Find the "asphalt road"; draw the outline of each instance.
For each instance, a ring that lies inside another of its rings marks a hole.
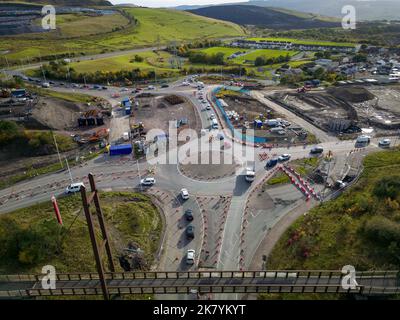
[[[241,176],[234,176],[212,181],[202,181],[194,180],[182,174],[177,164],[156,164],[156,169],[157,188],[178,195],[181,188],[187,188],[192,196],[204,196],[233,195],[223,233],[222,244],[218,260],[218,270],[234,270],[239,268],[240,246],[239,236],[243,221],[244,207],[251,191],[265,178],[268,173],[264,168],[265,162],[259,159],[258,154],[266,152],[272,157],[284,153],[290,153],[293,160],[308,157],[311,146],[294,146],[289,148],[276,148],[269,150],[258,148],[254,149],[256,173],[256,180],[251,185]],[[99,190],[126,190],[138,188],[140,179],[147,174],[149,163],[145,162],[138,163],[129,157],[119,157],[111,158],[107,155],[103,155],[82,165],[71,169],[74,181],[84,181],[88,173],[94,173]],[[0,191],[0,213],[8,212],[50,199],[52,195],[61,196],[65,188],[70,182],[68,173],[64,171],[41,176],[15,185]],[[338,141],[335,137],[328,135],[307,122],[263,97],[261,93],[254,93],[255,97],[269,106],[286,115],[292,121],[303,126],[309,131],[316,135],[325,151],[332,150],[339,161],[333,172],[337,175],[344,170],[345,160],[351,150],[355,149],[354,141]],[[207,129],[210,125],[210,114],[217,111],[204,111],[205,105],[201,103],[195,95],[196,88],[180,86],[178,82],[165,89],[158,89],[153,93],[172,93],[182,95],[191,101],[198,112],[203,128]],[[121,89],[111,87],[106,91],[100,91],[57,87],[50,89],[63,92],[77,92],[105,98],[114,106],[119,102],[110,97],[110,93]],[[255,252],[258,246],[265,237],[265,233],[259,232],[254,232],[249,252]],[[183,257],[188,246],[184,245],[176,250],[166,250],[166,255],[170,255],[169,259],[174,259],[178,253]],[[232,139],[225,130],[225,141],[230,141],[232,149],[241,148],[242,144]],[[377,139],[373,139],[372,143],[364,149],[366,153],[378,150]],[[189,202],[181,207],[183,211],[190,206],[196,208],[196,204]],[[204,147],[208,147],[208,137],[199,143]],[[215,87],[210,86],[203,89],[207,95]],[[198,141],[190,141],[184,148],[193,146]],[[181,270],[186,267],[180,263],[175,270]],[[178,150],[168,150],[169,154]],[[195,247],[199,250],[197,241]],[[119,130],[125,130],[123,126]],[[288,192],[283,189],[282,193]]]

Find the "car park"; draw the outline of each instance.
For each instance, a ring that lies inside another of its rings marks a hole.
[[[141,180],[141,185],[148,186],[153,186],[156,182],[156,180],[154,178],[150,177],[146,178]]]
[[[194,217],[193,216],[193,211],[191,209],[187,209],[185,212],[185,217],[187,221],[193,221]]]
[[[84,186],[83,182],[79,182],[77,183],[73,183],[68,186],[65,191],[66,194],[71,194],[75,193],[80,192],[81,187]]]
[[[195,227],[193,225],[189,225],[189,227],[188,225],[185,232],[187,239],[194,239],[195,235],[194,233],[195,231]]]

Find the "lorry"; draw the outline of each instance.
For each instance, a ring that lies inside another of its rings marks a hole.
[[[114,145],[110,146],[109,151],[110,156],[124,155],[128,155],[132,153],[132,148],[131,144],[123,144],[119,145]]]

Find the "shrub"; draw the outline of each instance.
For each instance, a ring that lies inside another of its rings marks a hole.
[[[367,221],[362,228],[364,235],[371,240],[378,243],[382,245],[389,245],[393,242],[400,242],[400,224],[392,221],[382,216],[376,216]]]
[[[380,181],[379,180],[376,184],[373,190],[373,192],[377,197],[382,198],[387,198],[396,199],[398,196],[400,192],[400,176],[390,176],[382,178]]]

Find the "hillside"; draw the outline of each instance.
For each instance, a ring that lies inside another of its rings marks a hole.
[[[288,270],[292,269],[303,270],[337,270],[348,264],[355,266],[356,270],[384,270],[397,269],[400,262],[400,187],[399,183],[400,157],[400,150],[395,150],[378,152],[365,157],[364,164],[364,171],[359,181],[352,187],[336,199],[322,204],[315,208],[295,222],[285,233],[276,245],[268,259],[267,269],[275,270]]]
[[[111,2],[110,2],[106,0],[23,0],[19,1],[5,0],[0,0],[0,3],[24,3],[39,4],[43,4],[59,6],[82,6],[112,6]]]
[[[230,37],[243,36],[244,32],[241,27],[230,22],[222,21],[199,16],[183,11],[164,9],[136,8],[119,8],[123,12],[124,18],[119,11],[112,15],[104,15],[96,18],[86,14],[65,14],[58,17],[57,30],[47,32],[27,33],[2,37],[0,44],[0,52],[4,52],[10,64],[20,63],[37,62],[39,58],[46,59],[57,57],[76,56],[126,50],[144,46],[165,45],[172,41],[185,42],[196,40],[214,39]],[[0,65],[5,64],[5,59],[0,59]],[[49,40],[51,40],[51,47],[49,50]]]
[[[341,12],[344,5],[353,5],[356,9],[358,20],[381,20],[385,19],[392,20],[399,20],[400,1],[396,0],[382,0],[368,1],[346,0],[325,0],[323,1],[307,0],[250,0],[250,4],[253,5],[269,7],[276,7],[306,12],[310,12],[315,14],[326,15],[340,18],[344,16]]]
[[[322,19],[310,15],[306,15],[280,9],[262,7],[247,5],[224,5],[220,6],[213,6],[191,10],[188,11],[198,15],[228,21],[242,25],[255,25],[273,29],[301,29],[327,27],[335,27],[339,26],[339,22],[330,21],[327,19]]]

